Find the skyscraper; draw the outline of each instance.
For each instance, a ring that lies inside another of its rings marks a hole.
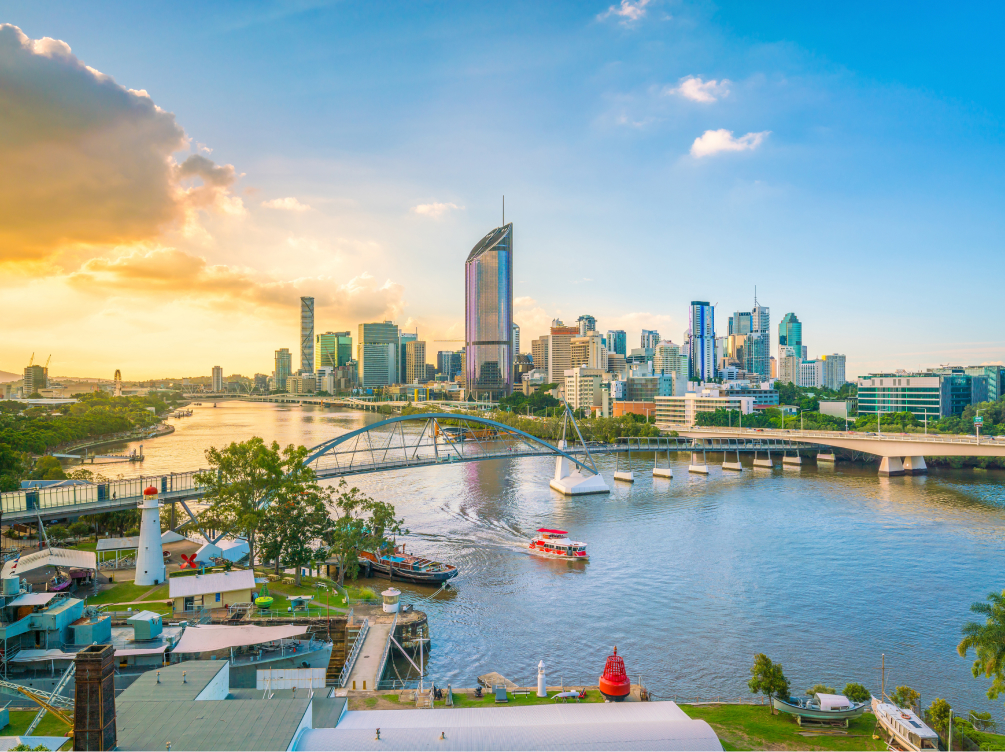
[[[779,324],[779,337],[778,342],[779,348],[786,346],[794,348],[795,353],[798,357],[802,355],[802,327],[801,323],[795,314],[790,312],[785,315]]]
[[[358,378],[360,386],[367,388],[381,387],[391,385],[397,380],[400,352],[399,331],[397,325],[390,321],[360,324],[357,346]]]
[[[565,381],[565,371],[572,368],[571,353],[572,337],[578,337],[579,326],[565,326],[561,320],[555,319],[552,323],[548,340],[548,350],[547,361],[549,373],[549,383],[564,385]]]
[[[728,324],[728,330],[727,335],[745,335],[753,331],[752,324],[752,314],[744,311],[738,311],[729,317]]]
[[[577,321],[580,336],[586,336],[588,332],[596,331],[596,318],[591,315],[580,315]]]
[[[407,345],[411,342],[417,341],[418,337],[417,332],[399,332],[399,339],[398,376],[396,380],[399,383],[415,383],[408,379],[407,352]]]
[[[771,375],[770,334],[770,309],[759,305],[755,296],[754,306],[750,314],[751,332],[745,344],[745,370],[749,373],[755,373],[765,380],[769,379]]]
[[[627,336],[625,330],[609,330],[607,333],[607,348],[610,353],[618,354],[624,356],[627,354]]]
[[[424,383],[426,380],[426,344],[424,341],[412,340],[405,345],[406,357],[406,370],[404,383],[411,384]]]
[[[352,358],[352,339],[349,331],[343,332],[328,332],[316,335],[315,355],[318,368],[323,367],[334,368],[346,365]]]
[[[678,345],[667,340],[659,342],[655,350],[653,365],[653,373],[657,376],[663,376],[672,375],[674,379],[674,395],[685,395],[689,371],[687,358]]]
[[[461,372],[461,353],[450,351],[439,351],[437,354],[437,370],[449,380],[453,380],[455,376]]]
[[[292,355],[288,348],[282,348],[275,351],[275,388],[284,392],[287,387],[286,382],[292,371]]]
[[[652,330],[642,330],[640,347],[643,349],[655,349],[661,339],[658,331]]]
[[[512,349],[513,269],[513,225],[510,223],[491,231],[473,247],[465,262],[465,387],[470,396],[496,398],[512,393],[513,355]]]
[[[24,369],[23,394],[26,397],[47,387],[47,368],[40,365],[29,365]]]
[[[314,315],[315,299],[311,297],[301,297],[301,314],[300,369],[302,373],[314,373]]]
[[[214,366],[212,369],[212,392],[223,392],[223,374],[222,367],[218,366]]]
[[[513,322],[512,329],[512,354],[514,358],[520,353],[520,326]]]
[[[715,353],[714,306],[707,302],[699,301],[692,301],[689,314],[689,345],[688,349],[690,380],[704,382],[714,380],[716,372]]]

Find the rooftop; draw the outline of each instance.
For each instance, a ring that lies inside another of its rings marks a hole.
[[[254,573],[250,570],[236,570],[229,572],[221,572],[202,575],[194,575],[173,577],[169,578],[169,598],[174,598],[240,590],[251,590],[255,588]]]

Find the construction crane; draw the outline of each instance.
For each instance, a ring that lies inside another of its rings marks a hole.
[[[46,373],[48,370],[49,364],[51,360],[51,353],[46,362],[45,367]]]
[[[34,352],[33,352],[28,365],[29,369],[33,364],[34,356]]]
[[[58,694],[75,673],[75,664],[71,664],[52,693],[37,692],[34,688],[30,688],[0,679],[0,690],[10,693],[16,693],[26,696],[40,706],[39,711],[25,735],[30,735],[47,712],[51,713],[68,726],[71,734],[74,728],[73,710],[74,706],[73,699]]]

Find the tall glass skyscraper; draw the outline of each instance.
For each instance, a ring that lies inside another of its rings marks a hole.
[[[615,353],[624,356],[627,354],[626,345],[627,347],[627,336],[625,330],[609,330],[607,333],[607,348],[610,353]]]
[[[696,381],[704,382],[713,380],[716,374],[715,349],[714,308],[709,302],[691,301],[689,323],[689,346],[688,350],[690,378]]]
[[[311,297],[301,297],[301,360],[300,369],[302,373],[314,373],[314,317],[315,299]]]
[[[467,393],[472,396],[496,399],[512,393],[513,356],[512,347],[513,269],[512,243],[514,227],[511,223],[493,230],[474,246],[465,263],[465,333],[466,351],[465,376]]]

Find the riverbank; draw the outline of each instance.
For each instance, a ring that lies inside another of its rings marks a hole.
[[[55,446],[47,448],[47,454],[57,453],[62,454],[67,454],[93,448],[115,444],[156,438],[170,434],[175,431],[175,427],[169,424],[161,423],[154,427],[138,428],[130,431],[93,437],[77,442],[71,442],[64,445]]]

